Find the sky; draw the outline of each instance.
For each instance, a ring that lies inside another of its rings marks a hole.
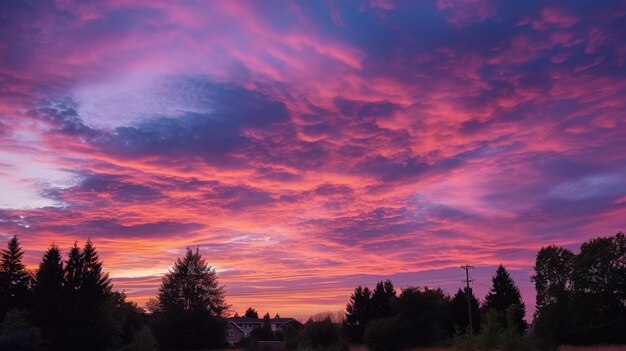
[[[530,278],[536,254],[540,247],[554,244],[574,249],[592,237],[613,235],[626,226],[626,1],[489,1],[485,0],[387,1],[211,1],[106,0],[8,1],[0,3],[0,241],[19,235],[29,269],[36,269],[42,254],[53,242],[66,252],[75,241],[93,240],[116,287],[141,304],[155,295],[162,276],[187,247],[197,248],[216,271],[234,313],[251,306],[260,311],[303,318],[317,312],[342,310],[356,285],[372,285],[389,277],[397,287],[420,286],[441,287],[452,295],[465,277],[461,265],[470,264],[478,298],[484,298],[498,264],[505,264],[520,288],[531,317],[535,298]]]

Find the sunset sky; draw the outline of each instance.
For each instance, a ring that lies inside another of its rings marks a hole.
[[[530,279],[537,249],[553,243],[574,249],[590,238],[626,230],[626,1],[382,1],[185,1],[126,0],[58,1],[1,1],[0,10],[0,240],[19,235],[29,268],[35,270],[44,250],[54,242],[66,252],[74,241],[93,240],[116,287],[141,304],[155,295],[161,277],[188,246],[198,248],[218,274],[234,313],[252,305],[259,311],[303,318],[316,312],[341,310],[355,286],[389,278],[398,286],[439,286],[454,294],[465,275],[460,265],[473,264],[476,293],[483,299],[498,264],[504,263],[520,286],[530,318],[534,308],[534,290]]]

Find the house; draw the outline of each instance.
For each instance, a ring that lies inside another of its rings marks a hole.
[[[259,318],[237,317],[232,317],[228,319],[228,337],[227,339],[229,343],[234,345],[244,337],[250,336],[252,332],[255,328],[261,328],[263,325],[263,319]],[[273,332],[275,332],[283,329],[286,325],[293,324],[301,325],[300,322],[293,318],[272,318],[270,321],[270,325]]]

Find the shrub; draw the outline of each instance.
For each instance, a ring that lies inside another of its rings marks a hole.
[[[400,350],[406,343],[403,337],[404,333],[401,323],[395,318],[385,318],[387,319],[382,319],[370,321],[365,329],[364,340],[364,344],[372,351],[391,351]]]

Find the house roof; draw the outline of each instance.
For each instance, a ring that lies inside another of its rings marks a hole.
[[[229,321],[236,323],[262,324],[264,319],[258,318],[236,317],[230,317]],[[296,320],[293,318],[271,318],[269,322],[273,324],[276,323],[280,323],[282,324],[290,322]]]
[[[241,332],[244,333],[246,332],[238,326],[235,322],[231,321],[229,321],[229,325],[231,324]]]

